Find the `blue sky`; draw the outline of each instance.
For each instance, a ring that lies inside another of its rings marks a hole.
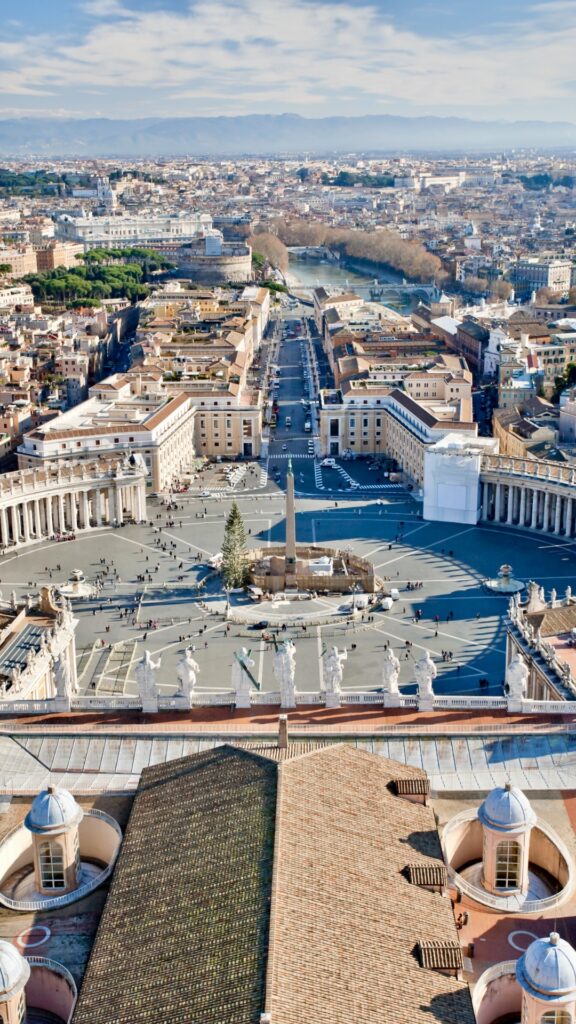
[[[479,118],[576,120],[576,0],[324,0],[32,0],[20,0],[0,27],[0,116],[140,117],[295,112],[305,116],[388,113],[410,115],[438,114]]]

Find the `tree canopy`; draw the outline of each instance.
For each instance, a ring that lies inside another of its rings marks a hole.
[[[246,532],[241,514],[237,503],[233,502],[225,524],[222,548],[222,566],[221,571],[225,586],[229,588],[243,587],[247,583],[248,571],[246,544]]]

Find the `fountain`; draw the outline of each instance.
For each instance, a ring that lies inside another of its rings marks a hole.
[[[497,578],[484,580],[484,584],[486,588],[494,593],[506,596],[517,593],[525,589],[525,583],[522,581],[513,577],[513,570],[510,564],[502,564],[499,570]]]
[[[83,571],[79,569],[73,569],[66,583],[58,587],[60,594],[69,599],[85,599],[94,596],[94,587],[86,581]]]

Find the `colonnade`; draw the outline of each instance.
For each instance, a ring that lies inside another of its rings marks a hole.
[[[0,494],[0,546],[4,549],[58,536],[74,534],[93,528],[120,525],[129,521],[141,522],[146,518],[146,487],[144,474],[124,474],[102,473],[92,479],[83,473],[76,478],[71,473],[67,481],[54,477],[34,480],[35,486],[11,487],[12,493]],[[20,474],[9,474],[15,478]]]
[[[527,477],[522,483],[485,480],[481,480],[481,507],[480,520],[530,529],[541,532],[570,538],[576,536],[576,488],[560,488],[533,477]]]

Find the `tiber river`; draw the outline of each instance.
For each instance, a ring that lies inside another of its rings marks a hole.
[[[400,296],[393,283],[402,283],[402,276],[393,271],[380,268],[373,272],[356,270],[333,263],[324,263],[312,261],[290,260],[289,268],[286,276],[288,283],[294,287],[311,288],[322,286],[344,290],[352,290],[363,298],[370,299],[370,290],[377,280],[379,286],[384,286],[383,294],[378,299],[404,312],[411,308],[410,295]],[[390,288],[386,288],[386,282],[390,282]]]

